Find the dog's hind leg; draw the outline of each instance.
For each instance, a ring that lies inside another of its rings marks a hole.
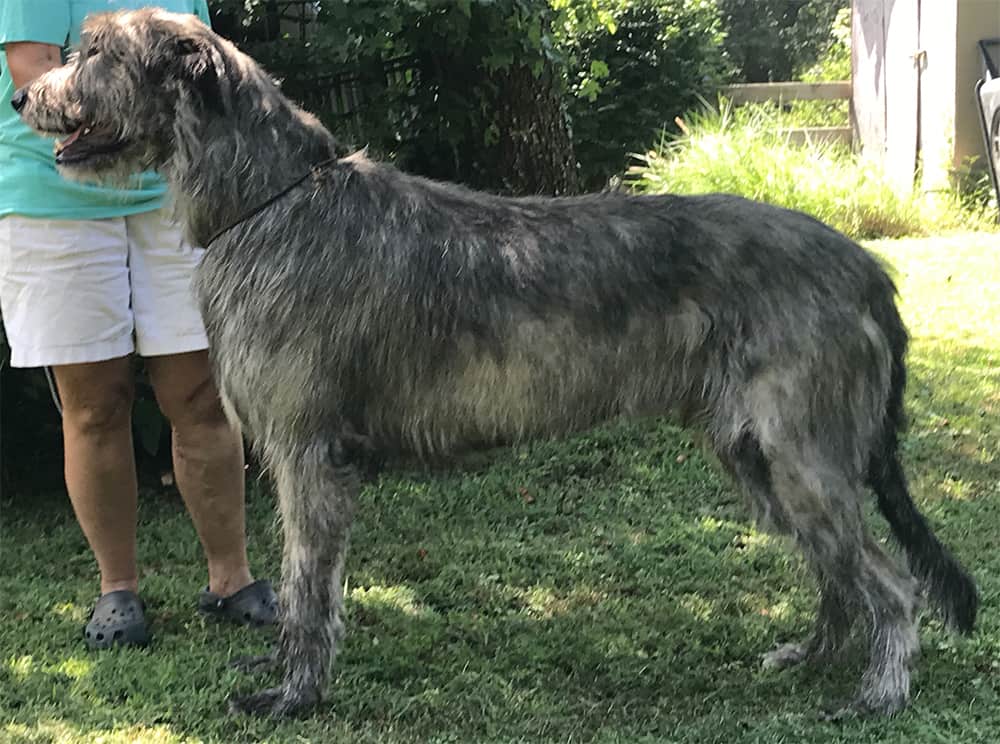
[[[785,442],[781,448],[765,448],[770,461],[773,485],[797,541],[824,588],[819,627],[830,621],[841,630],[854,612],[865,618],[869,625],[869,664],[863,676],[860,690],[854,702],[838,714],[895,713],[904,707],[909,698],[910,662],[918,649],[916,626],[917,582],[908,572],[890,558],[867,532],[860,507],[860,478],[850,477],[848,468],[839,468],[818,454],[824,449],[819,443]]]
[[[862,571],[859,583],[859,599],[869,622],[869,663],[863,675],[859,694],[852,704],[840,711],[837,715],[852,715],[873,713],[892,714],[902,709],[909,699],[910,663],[919,651],[918,627],[916,617],[919,606],[917,595],[918,582],[883,550],[870,535],[866,535],[863,552]]]
[[[720,458],[737,484],[746,492],[755,520],[760,528],[782,535],[792,535],[794,531],[791,520],[774,489],[769,461],[765,456],[756,437],[751,432],[744,432],[733,444],[718,453]],[[850,633],[852,618],[848,608],[849,599],[839,590],[835,583],[821,580],[821,594],[814,630],[811,636],[803,642],[786,643],[763,655],[764,666],[782,668],[804,662],[821,662],[829,660],[844,644]]]
[[[230,699],[231,710],[280,716],[292,713],[319,702],[339,643],[343,635],[343,571],[354,504],[359,485],[358,475],[337,438],[316,441],[304,449],[279,454],[269,458],[275,473],[284,539],[280,615],[280,634],[276,656],[284,674],[281,685],[250,696]]]
[[[827,663],[835,659],[835,655],[844,645],[849,635],[853,619],[849,610],[849,599],[842,594],[833,583],[821,581],[819,605],[812,635],[804,641],[781,644],[762,655],[762,665],[767,668],[787,668],[803,662],[812,663]]]

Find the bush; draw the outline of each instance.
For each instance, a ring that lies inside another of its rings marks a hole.
[[[851,78],[852,69],[851,62],[851,8],[847,6],[839,10],[833,20],[825,48],[819,55],[815,63],[796,71],[796,78],[805,81],[826,81],[847,80]]]
[[[15,493],[34,493],[61,486],[61,465],[62,445],[60,423],[44,374],[39,369],[17,369],[8,367],[9,351],[4,340],[2,351],[4,362],[0,369],[0,427],[0,491],[9,497]]]
[[[838,12],[832,25],[826,47],[815,63],[804,69],[797,70],[793,75],[794,79],[809,82],[851,80],[851,7],[845,7]],[[785,105],[800,127],[841,126],[850,126],[850,108],[848,100],[830,101],[797,101]]]
[[[695,105],[699,98],[713,93],[726,76],[727,67],[722,53],[720,23],[714,4],[700,0],[641,0],[637,2],[608,2],[608,22],[563,34],[559,41],[569,62],[568,76],[572,93],[569,106],[574,142],[584,184],[588,189],[601,188],[611,176],[623,174],[629,153],[647,149],[665,128],[671,128],[675,118]]]
[[[673,118],[713,91],[727,69],[721,46],[722,32],[714,0],[464,0],[455,3],[369,0],[321,4],[307,43],[274,35],[262,0],[212,0],[219,30],[235,39],[283,82],[286,92],[304,104],[351,144],[369,145],[372,151],[411,172],[501,190],[510,176],[503,171],[513,156],[503,139],[516,131],[512,117],[543,141],[530,162],[534,170],[545,170],[550,151],[574,149],[588,188],[601,187],[609,176],[623,174],[629,152],[646,149]],[[337,78],[351,77],[353,115],[333,112],[328,91]],[[552,125],[561,110],[572,126],[572,147]],[[525,102],[553,110],[525,124]],[[536,87],[526,83],[523,70],[528,69],[541,81]]]
[[[816,63],[829,49],[831,42],[830,30],[839,11],[850,6],[850,0],[717,0],[725,32],[725,50],[742,80],[749,82],[770,82],[791,80]]]
[[[267,27],[268,7],[280,5],[259,0],[223,0],[213,3],[220,14],[218,26],[283,82],[285,92],[321,118],[347,146],[368,146],[375,155],[393,161],[407,171],[496,191],[566,193],[576,189],[576,170],[565,107],[565,80],[561,59],[551,36],[558,14],[546,0],[463,0],[447,2],[363,0],[316,4],[316,20],[305,32],[306,40],[276,36]]]
[[[639,163],[629,171],[629,182],[636,191],[651,193],[693,193],[720,192],[736,194],[807,213],[856,239],[889,238],[955,229],[991,229],[983,216],[963,210],[957,193],[937,194],[933,202],[897,193],[878,168],[839,145],[811,142],[802,146],[792,145],[781,131],[789,126],[785,118],[771,108],[750,106],[734,109],[722,102],[719,110],[690,115],[685,126],[686,132],[639,159]]]

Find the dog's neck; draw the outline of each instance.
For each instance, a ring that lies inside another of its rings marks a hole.
[[[240,65],[242,76],[257,77],[254,83],[224,92],[222,109],[207,116],[178,116],[175,125],[175,151],[164,170],[172,189],[180,219],[186,226],[188,239],[197,245],[203,245],[218,231],[235,222],[269,196],[277,194],[315,165],[337,155],[337,142],[314,116],[301,110],[282,95],[270,77],[247,57],[232,49],[225,65]],[[205,106],[203,102],[182,100],[178,106]],[[189,129],[182,122],[190,122]]]

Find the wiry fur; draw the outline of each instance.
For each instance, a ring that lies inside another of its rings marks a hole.
[[[974,623],[978,598],[972,580],[934,536],[910,498],[898,459],[906,340],[889,277],[860,246],[805,215],[723,195],[641,197],[612,194],[557,199],[497,197],[410,176],[356,153],[321,171],[264,211],[230,229],[212,245],[199,270],[196,285],[227,405],[274,473],[285,534],[282,626],[277,656],[285,671],[281,686],[236,702],[237,708],[283,714],[319,700],[342,629],[340,584],[358,477],[349,450],[359,434],[380,449],[434,456],[581,429],[613,417],[680,412],[698,423],[764,523],[795,538],[820,581],[822,598],[814,637],[768,656],[777,665],[836,655],[856,618],[867,625],[871,657],[852,711],[896,712],[909,698],[909,662],[916,650],[917,581],[872,539],[862,519],[862,493],[870,485],[920,581],[950,624],[967,632]],[[167,175],[193,242],[201,242],[337,151],[334,137],[286,99],[255,63],[193,19],[149,10],[96,17],[88,23],[78,61],[33,83],[23,115],[38,130],[68,132],[81,122],[98,124],[128,143],[120,152],[64,169],[70,175],[93,179],[154,166]]]

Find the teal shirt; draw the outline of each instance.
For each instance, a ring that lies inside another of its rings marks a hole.
[[[25,126],[9,103],[16,89],[7,66],[6,53],[0,53],[0,217],[10,214],[52,219],[99,219],[155,210],[163,205],[166,195],[166,185],[157,175],[150,173],[135,176],[135,188],[115,189],[80,183],[62,178],[56,170],[53,151],[54,141],[40,137]],[[51,0],[0,0],[0,47],[9,42],[28,41],[46,43],[66,48],[78,43],[83,20],[89,13],[133,9],[155,4],[169,11],[196,14],[207,24],[211,21],[205,0]]]

